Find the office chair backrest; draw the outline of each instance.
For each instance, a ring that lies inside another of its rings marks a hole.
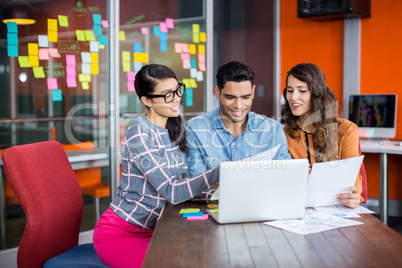
[[[45,261],[77,245],[83,210],[83,199],[79,185],[65,152],[60,143],[53,141],[42,142],[11,147],[3,151],[3,161],[5,173],[14,192],[21,204],[26,214],[26,227],[18,249],[17,258],[18,267],[42,267]]]

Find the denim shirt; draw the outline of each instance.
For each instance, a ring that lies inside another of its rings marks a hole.
[[[288,151],[286,136],[280,123],[263,115],[249,111],[247,125],[244,131],[236,138],[227,130],[222,121],[219,114],[219,106],[214,111],[198,116],[186,122],[186,128],[188,132],[187,143],[189,151],[186,156],[190,175],[193,176],[219,165],[222,161],[230,161],[237,160],[252,156],[272,148],[279,144],[281,145],[274,159],[290,159],[291,157]]]

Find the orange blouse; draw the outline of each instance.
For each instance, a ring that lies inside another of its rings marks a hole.
[[[359,156],[359,144],[358,129],[356,125],[352,122],[348,120],[342,118],[338,118],[339,123],[340,121],[338,132],[338,155],[339,159],[344,159]],[[312,133],[303,132],[300,128],[295,134],[301,138],[291,138],[284,127],[284,131],[287,139],[288,149],[291,155],[292,159],[309,159],[311,166],[316,162],[314,154]],[[358,187],[360,195],[362,191],[362,175],[359,172],[355,185]],[[361,197],[361,203],[365,200]]]

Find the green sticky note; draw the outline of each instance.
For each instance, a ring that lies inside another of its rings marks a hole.
[[[125,41],[126,39],[125,35],[125,31],[119,31],[119,41]]]
[[[82,30],[76,30],[76,39],[79,41],[86,41],[85,36],[85,32]]]
[[[69,25],[68,21],[68,17],[63,15],[58,15],[58,22],[60,27],[68,27]]]
[[[82,85],[82,89],[84,90],[88,90],[89,88],[89,83],[87,82],[83,82],[81,83]]]
[[[19,56],[18,59],[19,67],[24,68],[31,67],[29,61],[29,57],[27,56]]]
[[[194,24],[192,25],[193,35],[195,33],[199,33],[200,31],[200,25],[198,24]]]
[[[199,212],[200,210],[201,209],[193,208],[187,208],[185,209],[181,209],[179,213],[180,214],[192,212]]]
[[[130,51],[122,51],[122,62],[130,62],[130,53],[131,55]]]
[[[89,30],[85,30],[85,35],[86,41],[95,41],[95,37],[93,31]]]
[[[182,79],[183,84],[185,84],[186,88],[191,88],[191,83],[190,85],[189,79],[183,78],[185,79]]]
[[[42,66],[37,66],[39,67],[33,67],[33,74],[35,78],[45,78],[45,74]]]
[[[130,62],[123,62],[125,61],[122,62],[123,72],[127,72],[131,71],[131,66]]]
[[[189,80],[189,84],[190,84],[189,88],[197,88],[197,84],[195,79],[193,78],[189,79],[187,80]]]

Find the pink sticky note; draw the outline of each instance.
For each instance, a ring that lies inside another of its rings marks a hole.
[[[189,221],[194,221],[207,220],[209,216],[209,214],[203,214],[205,215],[201,216],[187,217],[188,222]]]
[[[76,67],[71,65],[69,66],[68,64],[66,67],[66,75],[67,77],[70,76],[76,77]]]
[[[190,54],[188,53],[182,53],[181,55],[181,59],[184,60],[190,60]]]
[[[58,89],[57,78],[47,78],[47,83],[49,91],[50,90]]]
[[[190,69],[191,67],[190,60],[183,60],[183,69]]]
[[[205,63],[199,63],[199,70],[202,71],[206,71],[206,68]]]
[[[159,25],[160,27],[160,32],[166,32],[167,34],[168,30],[166,23],[161,22]]]
[[[67,86],[68,88],[77,87],[76,77],[74,76],[69,76],[71,77],[66,77]]]
[[[102,20],[102,27],[105,28],[109,28],[109,24],[107,20]]]
[[[135,79],[135,72],[133,71],[128,71],[127,74],[127,81],[134,81]]]
[[[76,60],[75,55],[66,55],[66,65],[71,66],[76,66]]]
[[[134,81],[127,81],[127,87],[129,92],[135,92]]]
[[[166,24],[167,28],[173,29],[174,27],[174,23],[173,19],[169,18],[166,18]]]
[[[49,48],[49,52],[50,56],[52,56],[54,58],[59,58],[62,56],[58,53],[58,49],[56,48]]]
[[[188,44],[183,43],[182,46],[182,50],[183,52],[187,52],[188,53],[189,52],[189,48]]]
[[[177,53],[181,53],[182,51],[182,44],[180,43],[175,43],[175,52]]]
[[[198,57],[199,62],[201,63],[205,63],[205,54],[199,54]]]
[[[49,60],[49,53],[47,48],[39,48],[39,60]]]
[[[141,27],[141,32],[144,36],[145,35],[148,33],[148,29],[145,27]]]

